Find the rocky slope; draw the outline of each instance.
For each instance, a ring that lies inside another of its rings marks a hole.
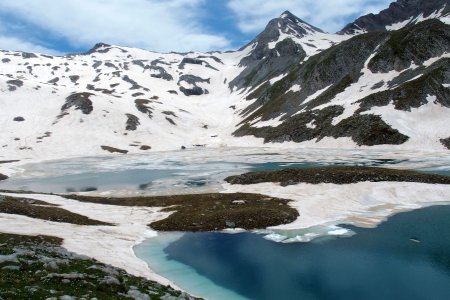
[[[438,143],[449,134],[445,124],[449,117],[450,95],[449,56],[447,52],[450,47],[450,26],[438,20],[432,19],[396,31],[361,34],[317,54],[301,64],[293,66],[288,74],[273,85],[257,89],[247,98],[256,99],[246,112],[246,117],[235,134],[240,135],[252,134],[264,138],[266,142],[283,142],[287,141],[302,142],[316,139],[349,137],[358,145],[402,144],[408,142],[417,146],[426,141],[427,145]]]
[[[149,280],[127,274],[124,270],[103,264],[93,259],[70,252],[61,246],[62,240],[54,237],[17,235],[0,233],[0,241],[2,246],[0,250],[0,299],[146,299],[168,299],[191,300],[197,299],[185,293]]]
[[[396,30],[404,27],[408,25],[416,24],[422,21],[435,18],[444,19],[448,19],[450,12],[450,0],[429,0],[425,1],[421,0],[399,0],[394,2],[386,9],[377,14],[369,14],[361,17],[344,27],[340,32],[342,34],[354,34],[378,31]]]
[[[449,147],[450,130],[447,125],[450,116],[449,33],[448,1],[399,0],[377,15],[363,16],[337,34],[326,33],[287,12],[270,21],[264,31],[248,44],[237,51],[204,53],[172,53],[164,54],[99,43],[87,53],[57,57],[40,54],[15,52],[4,50],[0,52],[0,128],[0,159],[61,157],[71,155],[92,155],[106,153],[141,153],[151,150],[166,150],[205,146],[259,146],[269,143],[284,147],[289,141],[312,147],[349,147],[366,146],[407,148],[444,149]]]

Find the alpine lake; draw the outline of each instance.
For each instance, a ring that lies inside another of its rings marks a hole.
[[[450,206],[438,204],[395,214],[374,228],[363,228],[348,224],[334,224],[352,234],[337,235],[323,234],[307,242],[279,242],[269,239],[267,231],[181,232],[160,232],[156,238],[148,239],[134,248],[134,253],[148,264],[150,268],[193,295],[211,299],[448,299],[450,292]],[[358,166],[372,166],[416,170],[421,172],[450,175],[450,155],[439,153],[421,153],[402,151],[313,149],[287,150],[238,148],[224,149],[206,149],[202,149],[135,155],[76,158],[21,165],[13,177],[0,183],[0,190],[29,190],[46,193],[61,193],[86,192],[101,195],[130,196],[145,195],[162,195],[213,192],[221,192],[224,177],[247,172],[335,165]],[[286,234],[296,236],[300,232],[293,231]],[[301,234],[307,233],[308,229],[303,229]]]

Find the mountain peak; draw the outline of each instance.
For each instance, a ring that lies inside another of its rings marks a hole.
[[[312,31],[323,32],[322,30],[310,24],[299,18],[293,14],[288,10],[286,10],[279,16],[278,20],[280,20],[289,23],[291,22],[297,26],[301,27],[307,31]]]
[[[296,19],[297,17],[288,10],[284,11],[279,17],[279,18],[284,19]]]

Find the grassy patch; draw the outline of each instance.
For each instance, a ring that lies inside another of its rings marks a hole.
[[[300,183],[320,184],[321,183],[347,184],[366,181],[377,182],[389,181],[402,182],[415,182],[435,184],[450,184],[450,176],[427,174],[409,170],[399,170],[383,168],[352,166],[328,166],[326,167],[316,167],[297,169],[286,169],[274,171],[262,172],[251,172],[240,175],[227,177],[225,181],[232,184],[255,184],[265,182],[278,182],[282,185],[288,185]]]
[[[160,299],[165,297],[169,299],[195,299],[188,295],[152,281],[130,275],[123,270],[104,264],[92,259],[72,253],[61,247],[62,240],[58,238],[45,236],[28,236],[5,234],[0,234],[0,299],[54,299],[59,299],[63,296],[71,296],[77,299]]]
[[[215,193],[213,194],[203,194],[147,197],[121,198],[112,198],[92,197],[73,195],[68,197],[81,201],[114,205],[129,206],[166,207],[163,211],[169,211],[174,212],[167,218],[148,225],[154,229],[164,231],[202,231],[219,230],[236,227],[247,229],[265,228],[269,226],[273,226],[293,222],[298,216],[298,211],[288,206],[289,200],[269,197],[264,195],[239,193],[227,194]]]
[[[27,216],[33,218],[51,221],[55,222],[68,223],[80,225],[113,225],[111,224],[91,219],[85,216],[74,213],[58,207],[52,204],[42,201],[24,198],[18,198],[6,196],[0,196],[0,212],[3,213],[21,215]]]

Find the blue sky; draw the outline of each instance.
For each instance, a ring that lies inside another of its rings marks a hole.
[[[236,49],[245,44],[262,31],[270,19],[277,17],[285,10],[289,10],[294,14],[313,25],[330,32],[337,31],[360,15],[378,12],[388,6],[391,0],[63,0],[0,0],[0,48],[5,49],[57,54],[83,52],[91,48],[95,43],[99,42],[163,52],[196,50],[200,51]]]

